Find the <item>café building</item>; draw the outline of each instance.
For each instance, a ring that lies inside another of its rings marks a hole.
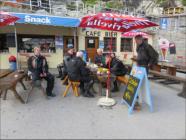
[[[11,13],[11,14],[20,18],[14,25],[7,26],[1,27],[0,34],[0,51],[1,69],[5,69],[9,68],[9,64],[8,60],[9,56],[13,55],[17,57],[18,65],[21,69],[26,66],[28,56],[33,55],[33,47],[40,47],[42,52],[47,58],[50,68],[56,68],[57,65],[63,61],[63,55],[67,49],[67,47],[73,45],[78,51],[78,38],[76,33],[76,28],[79,24],[79,19],[75,18],[47,16],[42,15],[17,13]]]
[[[99,47],[103,49],[105,53],[108,52],[109,45],[110,45],[112,41],[112,49],[116,56],[120,59],[125,63],[130,64],[132,63],[130,58],[136,55],[136,45],[133,37],[125,37],[119,32],[114,32],[95,29],[87,28],[78,28],[79,23],[81,19],[75,18],[62,17],[31,14],[15,13],[11,13],[11,14],[20,18],[15,25],[6,26],[1,28],[0,33],[0,62],[1,69],[5,69],[9,68],[9,64],[8,60],[9,56],[13,55],[17,57],[18,65],[19,68],[27,67],[27,62],[28,56],[33,55],[33,47],[40,47],[43,55],[45,55],[47,59],[50,68],[56,68],[58,64],[62,62],[64,54],[67,50],[68,47],[73,46],[77,52],[79,50],[84,50],[87,52],[88,58],[90,58],[93,63],[96,51]],[[153,36],[149,35],[147,39],[151,45]]]

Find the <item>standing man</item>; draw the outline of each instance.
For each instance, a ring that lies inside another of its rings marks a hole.
[[[151,45],[145,42],[142,36],[143,35],[137,35],[135,38],[135,39],[137,46],[137,50],[136,48],[137,54],[137,65],[143,67],[145,67],[147,71],[147,75],[148,73],[149,68],[152,68],[153,65],[158,63],[159,54],[157,53]]]
[[[137,46],[137,50],[136,48],[137,54],[137,65],[143,67],[145,67],[147,72],[148,75],[149,69],[150,67],[151,69],[153,65],[158,63],[158,59],[159,55],[154,49],[151,45],[144,41],[143,37],[141,36],[143,35],[138,35],[134,37],[136,38],[135,39]],[[139,103],[137,101],[134,107],[134,109],[139,110],[141,109],[139,108],[141,108]]]
[[[47,81],[47,84],[46,93],[48,97],[55,97],[56,95],[52,93],[52,91],[54,87],[54,76],[50,73],[49,73],[48,69],[48,65],[45,57],[40,54],[40,49],[39,47],[35,47],[34,50],[34,55],[29,58],[28,61],[28,69],[31,73],[33,82],[34,81],[39,80],[43,78]]]

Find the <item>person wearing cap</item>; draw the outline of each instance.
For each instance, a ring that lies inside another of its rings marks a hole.
[[[109,62],[110,64],[110,70],[111,74],[115,75],[116,76],[124,76],[127,72],[128,71],[124,64],[123,65],[122,61],[116,58],[115,55],[111,54],[107,54],[109,55],[106,55],[106,67],[109,68]],[[118,84],[117,86],[117,81],[115,81],[117,80],[113,81],[113,85],[114,85],[113,89],[111,89],[111,92],[115,92],[119,91]]]
[[[137,52],[137,57],[136,61],[138,66],[143,67],[146,69],[148,75],[149,69],[150,68],[155,64],[157,64],[159,55],[153,48],[151,45],[144,41],[144,39],[142,35],[137,35],[136,37],[135,35],[135,39],[137,46],[136,50]],[[134,109],[136,110],[140,110],[141,108],[141,106],[138,101],[135,104]],[[138,97],[137,98],[138,100]]]
[[[137,52],[137,65],[143,67],[145,67],[147,72],[148,75],[149,68],[150,68],[155,64],[157,64],[159,55],[154,49],[151,45],[145,42],[143,36],[141,35],[137,35],[136,37],[135,35],[135,39],[137,46],[136,50]]]
[[[94,97],[94,95],[95,94],[91,93],[90,89],[91,89],[94,83],[93,79],[90,75],[91,72],[90,71],[86,66],[86,64],[83,60],[83,53],[84,52],[81,51],[77,52],[76,57],[73,58],[69,60],[67,67],[67,70],[68,78],[73,81],[80,81],[80,93],[85,97]]]
[[[40,49],[39,47],[35,47],[34,50],[34,55],[30,57],[29,56],[28,63],[28,69],[30,73],[31,71],[32,80],[34,81],[42,79],[42,78],[46,80],[47,82],[46,93],[48,97],[55,97],[56,95],[52,93],[52,91],[54,87],[54,77],[48,70],[48,66],[46,58],[40,54]]]
[[[56,78],[61,78],[61,80],[63,80],[67,74],[66,70],[66,66],[69,60],[76,56],[76,54],[74,50],[73,46],[68,46],[67,53],[65,53],[63,63],[59,64],[57,67],[59,74],[60,75]]]
[[[97,55],[95,57],[95,64],[97,64],[99,66],[103,66],[104,64],[104,59],[105,59],[103,55],[103,49],[99,48],[97,50]]]

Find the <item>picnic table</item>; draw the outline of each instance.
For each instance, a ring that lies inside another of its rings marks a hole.
[[[98,74],[98,69],[99,69],[101,68],[102,70],[102,67],[96,68],[92,66],[88,66],[88,67],[92,73],[92,75],[94,79],[95,82],[98,83],[98,87],[100,95],[102,95],[102,91],[104,86],[102,85],[106,85],[108,80],[108,74],[107,72],[99,73]],[[119,83],[122,83],[126,85],[128,81],[128,78],[125,76],[116,76],[111,73],[110,76],[110,87],[114,86],[112,85],[113,81],[117,80]],[[110,90],[109,92],[109,96],[111,97]],[[93,90],[95,91],[94,88]],[[104,67],[103,69],[105,69]]]
[[[181,65],[175,64],[177,72],[185,73],[186,75],[186,65]]]
[[[2,78],[13,72],[12,70],[8,69],[0,69],[0,78]]]
[[[0,79],[0,95],[2,95],[4,91],[4,100],[6,100],[7,91],[10,90],[14,93],[15,97],[21,101],[22,103],[26,103],[24,101],[18,93],[16,89],[17,83],[20,83],[23,87],[24,90],[26,90],[26,88],[23,82],[24,77],[25,79],[26,73],[22,72],[21,72],[16,71],[8,75],[7,76]]]
[[[161,68],[159,69],[166,69],[167,74],[174,76],[176,76],[176,69],[177,69],[175,65],[168,63],[162,62],[159,62],[156,66]]]

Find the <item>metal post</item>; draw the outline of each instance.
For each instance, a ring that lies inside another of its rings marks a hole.
[[[30,0],[30,9],[32,12],[32,0]]]
[[[17,68],[18,70],[19,66],[18,60],[19,62],[18,53],[18,47],[17,40],[17,36],[16,23],[14,24],[14,28],[15,40],[15,44],[16,50],[17,62],[16,60],[17,64]]]
[[[76,17],[78,17],[79,11],[78,12],[79,8],[79,4],[77,0],[76,2]]]
[[[75,26],[74,31],[74,47],[75,51],[78,51],[77,48],[76,38],[77,34],[77,28]]]
[[[50,14],[52,13],[51,4],[51,0],[49,0],[49,4]]]

